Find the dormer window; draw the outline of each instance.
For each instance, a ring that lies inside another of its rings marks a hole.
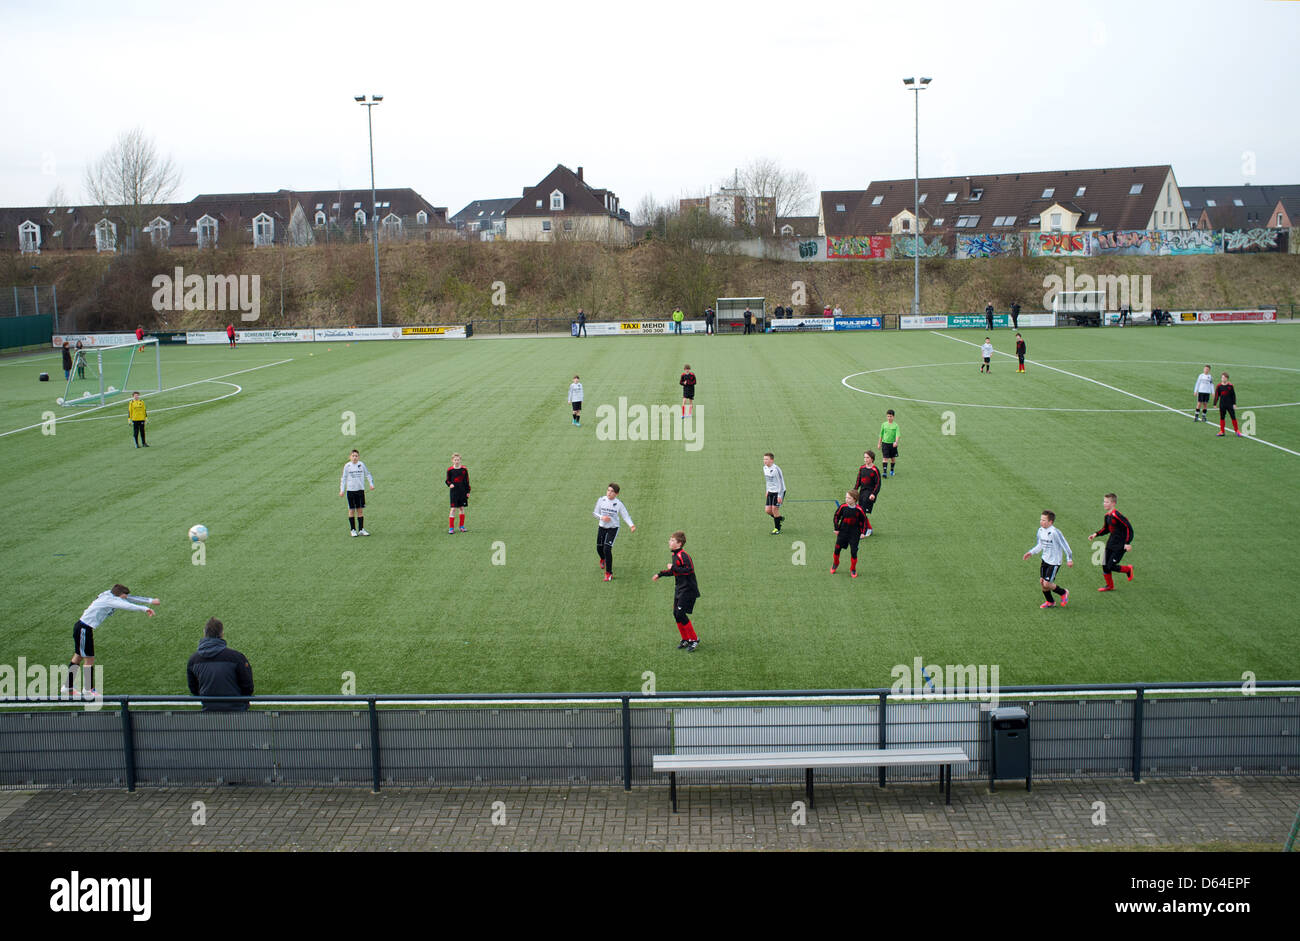
[[[111,252],[116,250],[116,225],[105,217],[96,224],[95,229],[96,250],[102,252]]]
[[[982,197],[984,190],[981,188],[976,188],[971,191],[969,198],[970,201],[979,201]]]
[[[215,248],[217,244],[219,224],[215,218],[209,215],[205,215],[198,220],[197,226],[198,248]]]
[[[391,238],[400,237],[402,233],[402,222],[400,217],[396,214],[391,212],[382,220],[383,232],[385,239]]]
[[[1059,231],[1062,226],[1062,213],[1052,213],[1050,217],[1052,231]]]
[[[416,220],[418,224],[424,225],[428,223],[428,216],[426,211],[421,210],[416,213]]]
[[[26,254],[39,254],[41,241],[40,226],[28,220],[19,225],[20,251]]]
[[[359,226],[364,227],[367,219],[366,214],[363,209],[357,209],[354,215],[354,220]]]
[[[149,233],[152,245],[156,247],[164,247],[168,244],[170,233],[171,223],[162,217],[156,217],[149,225],[146,229]]]
[[[550,195],[550,207],[551,211],[562,211],[564,208],[564,194],[558,190],[554,190]]]
[[[900,227],[901,231],[906,232],[911,232],[911,218],[905,218],[900,221]]]
[[[315,224],[317,227],[326,225],[326,216],[323,210],[318,210],[315,214]]]
[[[1053,186],[1053,188],[1046,188],[1043,190],[1041,198],[1046,199],[1053,198],[1055,190]]]
[[[274,238],[274,221],[271,216],[265,213],[261,213],[253,219],[253,239],[254,247],[263,247],[272,245]]]

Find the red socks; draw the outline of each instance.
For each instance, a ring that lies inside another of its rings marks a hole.
[[[856,573],[856,567],[857,559],[852,557],[850,569],[851,573]]]
[[[1234,417],[1232,421],[1233,428],[1236,433],[1240,434],[1237,421]]]
[[[459,524],[462,528],[464,526],[465,516],[462,512],[459,516]]]
[[[1112,575],[1110,572],[1104,572],[1103,574],[1105,582],[1107,587],[1113,589],[1114,585]]]
[[[679,626],[682,633],[683,639],[690,641],[697,641],[698,638],[693,628],[692,623],[688,621],[684,626]]]

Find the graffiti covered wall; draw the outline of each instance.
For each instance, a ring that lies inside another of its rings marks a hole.
[[[1223,253],[1235,254],[1239,253],[1288,252],[1289,230],[1283,229],[1274,229],[1256,228],[1247,230],[1225,230],[1223,234]]]
[[[1029,243],[1031,256],[1047,256],[1051,257],[1068,256],[1082,256],[1087,254],[1089,243],[1086,233],[1062,233],[1058,232],[1046,233],[1031,233]]]
[[[892,237],[885,235],[866,236],[826,237],[826,257],[833,260],[844,259],[883,259],[887,257]]]
[[[959,259],[1011,256],[1019,256],[1023,254],[1023,237],[1018,233],[1003,233],[997,234],[981,233],[972,235],[960,234],[956,236],[956,248],[955,257]]]
[[[891,254],[886,256],[895,259],[912,258],[916,257],[916,236],[900,235],[893,239],[893,248]],[[948,247],[944,242],[942,236],[937,236],[932,240],[928,241],[921,238],[920,253],[920,258],[939,257],[946,257],[950,254]]]
[[[1161,235],[1159,231],[1136,230],[1112,230],[1089,232],[1089,255],[1159,255],[1161,246]]]
[[[1171,255],[1214,254],[1221,251],[1221,234],[1213,230],[1169,230],[1161,233],[1161,255]]]

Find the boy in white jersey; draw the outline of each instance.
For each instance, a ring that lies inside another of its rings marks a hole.
[[[780,509],[785,497],[786,489],[782,471],[774,462],[774,456],[770,451],[763,455],[763,471],[765,479],[765,513],[773,518],[774,526],[770,534],[780,534],[784,516],[780,514]]]
[[[635,527],[624,505],[618,497],[620,490],[618,483],[609,483],[605,496],[597,500],[593,515],[598,520],[597,549],[600,567],[604,573],[604,582],[612,581],[612,547],[618,533],[620,517],[629,524],[630,531],[635,532]]]
[[[351,536],[370,536],[364,525],[365,499],[364,485],[368,481],[371,492],[375,489],[373,479],[366,465],[360,461],[359,452],[355,449],[350,452],[350,458],[343,468],[340,486],[340,498],[346,494],[349,508],[348,514]]]
[[[981,373],[990,373],[990,365],[993,348],[990,338],[986,336],[984,343],[981,348],[982,358]]]
[[[1214,390],[1214,382],[1211,372],[1211,366],[1207,364],[1204,368],[1203,373],[1197,376],[1194,388],[1196,396],[1196,403],[1194,417],[1194,421],[1207,421],[1207,414],[1211,396]]]
[[[578,375],[575,375],[568,391],[568,401],[572,410],[572,424],[575,426],[580,426],[580,414],[582,406],[583,396],[583,388]]]
[[[1044,510],[1040,517],[1040,525],[1035,546],[1023,555],[1023,560],[1027,560],[1033,555],[1042,552],[1042,561],[1040,567],[1040,586],[1046,600],[1039,608],[1049,608],[1055,605],[1053,593],[1061,596],[1060,606],[1067,607],[1069,591],[1058,587],[1055,581],[1062,560],[1067,561],[1068,568],[1073,566],[1072,551],[1064,536],[1054,525],[1055,515],[1051,510]]]
[[[160,605],[160,599],[130,595],[128,589],[120,584],[115,584],[112,589],[100,593],[84,612],[73,627],[74,652],[69,666],[67,684],[61,689],[64,694],[75,694],[75,672],[78,665],[82,665],[84,673],[82,694],[88,696],[96,696],[97,692],[92,685],[92,669],[94,662],[94,629],[116,610],[145,611],[150,618],[156,614],[149,605]]]

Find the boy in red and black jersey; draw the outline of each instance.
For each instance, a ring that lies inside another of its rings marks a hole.
[[[875,453],[868,449],[864,454],[864,463],[859,469],[853,488],[860,495],[856,498],[858,504],[865,516],[869,517],[874,507],[881,483],[881,474],[874,464]],[[870,536],[873,531],[869,518],[867,518],[864,535]]]
[[[1116,508],[1117,496],[1112,493],[1104,495],[1103,504],[1106,516],[1102,527],[1088,537],[1090,541],[1104,533],[1108,533],[1103,565],[1103,573],[1106,584],[1097,591],[1104,592],[1114,590],[1112,573],[1118,571],[1125,574],[1129,582],[1133,580],[1133,567],[1120,564],[1125,552],[1130,549],[1134,534],[1131,524]]]
[[[1021,334],[1017,333],[1015,347],[1018,360],[1018,373],[1025,373],[1025,357],[1027,348]]]
[[[468,470],[461,465],[461,457],[458,453],[452,455],[452,465],[446,471],[446,481],[450,494],[449,527],[449,534],[453,534],[455,530],[456,509],[459,508],[459,526],[460,532],[465,532],[465,510],[467,506],[470,489]]]
[[[693,411],[693,404],[696,382],[696,377],[689,364],[685,364],[679,382],[682,387],[683,398],[682,403],[682,417],[684,418]]]
[[[681,638],[678,648],[693,652],[698,648],[699,642],[690,618],[694,603],[700,596],[692,558],[683,551],[685,540],[685,533],[679,530],[670,536],[669,545],[672,556],[670,566],[654,575],[652,579],[656,581],[661,577],[671,575],[675,577],[674,616]]]
[[[850,572],[852,579],[857,577],[856,567],[860,537],[869,531],[866,514],[858,504],[858,492],[850,490],[845,495],[845,502],[838,507],[834,516],[833,525],[837,532],[837,539],[833,556],[833,564],[829,572],[834,575],[839,565],[841,549],[848,547],[851,551],[851,563]]]
[[[1220,431],[1217,436],[1225,436],[1225,416],[1230,416],[1235,433],[1238,437],[1242,437],[1235,415],[1235,405],[1236,399],[1234,386],[1229,382],[1229,374],[1224,371],[1221,375],[1221,382],[1215,387],[1213,404],[1218,405],[1220,412]]]

